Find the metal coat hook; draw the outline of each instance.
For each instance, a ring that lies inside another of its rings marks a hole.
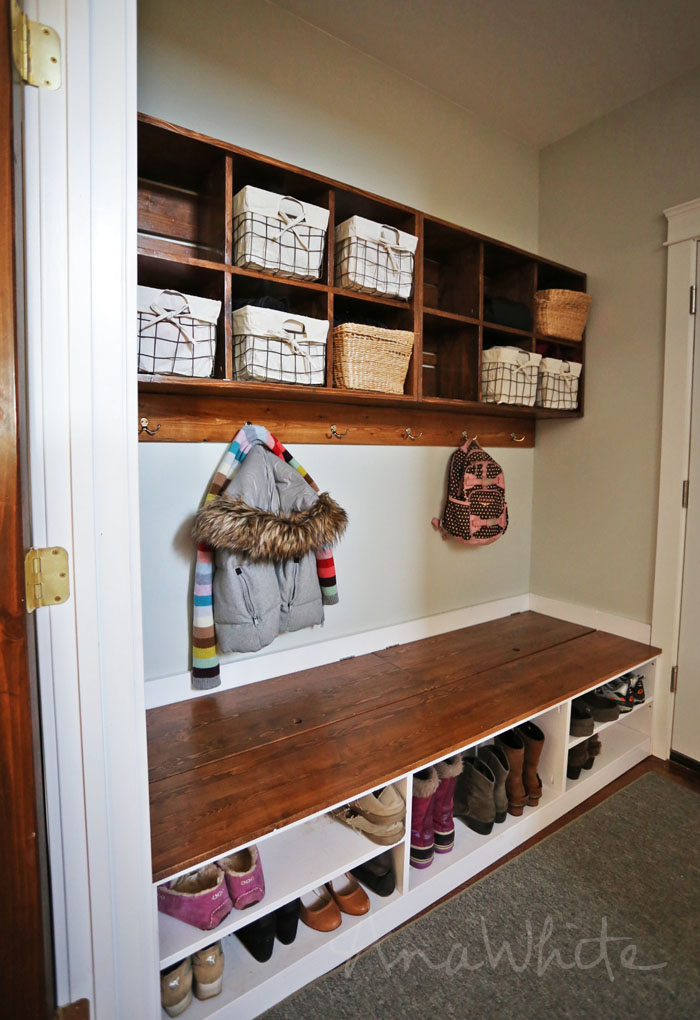
[[[511,440],[517,443],[523,442],[527,436],[523,435],[522,434],[519,438],[514,432],[511,432],[510,435]]]
[[[466,441],[468,441],[470,437],[466,430],[462,430],[462,438]],[[478,441],[478,434],[476,434],[472,437],[474,441]]]
[[[407,426],[405,430],[405,434],[409,440],[414,441],[422,437],[423,433],[422,431],[416,435],[412,434],[411,426]]]
[[[145,432],[150,435],[155,435],[160,429],[162,425],[158,424],[155,429],[149,428],[149,419],[146,417],[141,417],[139,421],[139,434]]]
[[[341,439],[348,435],[350,430],[347,427],[343,433],[339,433],[335,424],[330,424],[330,435],[338,439]]]

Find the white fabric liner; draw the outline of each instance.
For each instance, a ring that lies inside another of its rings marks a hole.
[[[221,301],[186,294],[173,290],[163,290],[139,285],[137,291],[138,370],[142,373],[206,378],[212,376],[216,347],[216,328],[221,308]]]
[[[280,215],[280,208],[291,219],[296,219],[301,211],[299,207],[303,208],[303,222],[312,227],[323,230],[327,229],[330,211],[290,196],[285,196],[251,186],[246,186],[234,196],[234,217],[247,213],[254,213],[278,220],[283,224],[283,219]]]
[[[137,311],[144,313],[152,313],[152,304],[158,304],[165,310],[178,311],[183,304],[179,292],[172,290],[165,290],[138,285],[137,290]],[[218,321],[221,308],[221,301],[190,295],[183,293],[182,297],[186,298],[192,318],[215,325]]]
[[[336,242],[350,238],[356,238],[377,243],[384,242],[395,248],[406,250],[414,254],[416,250],[418,241],[417,237],[393,227],[358,216],[353,216],[337,226],[335,234]]]
[[[539,367],[543,355],[532,352],[528,352],[516,347],[495,347],[483,351],[482,356],[482,362],[502,362],[507,364]]]
[[[582,364],[575,362],[570,362],[558,359],[544,357],[541,362],[539,370],[543,373],[550,373],[556,375],[571,375],[577,378],[581,376]]]
[[[234,357],[234,378],[240,380],[274,381],[318,385],[325,385],[326,344],[329,326],[328,321],[255,306],[246,306],[235,311],[233,317]]]

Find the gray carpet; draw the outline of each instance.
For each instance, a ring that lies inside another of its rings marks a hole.
[[[559,831],[446,902],[264,1014],[265,1020],[384,1020],[461,1018],[613,1020],[681,1020],[700,1017],[700,795],[654,773],[645,775]]]

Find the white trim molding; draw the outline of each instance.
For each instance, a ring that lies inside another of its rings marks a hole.
[[[344,658],[376,652],[392,645],[410,642],[496,619],[527,610],[529,606],[529,594],[488,602],[335,639],[301,646],[294,649],[253,656],[242,656],[232,661],[222,663],[220,691],[239,687],[295,672],[340,661]],[[148,709],[214,693],[210,690],[199,691],[191,689],[191,674],[189,672],[146,681],[146,705]]]
[[[32,539],[35,545],[62,545],[69,551],[71,596],[65,604],[37,612],[37,650],[47,782],[46,791],[58,1006],[85,997],[98,1020],[159,1017],[157,927],[149,907],[152,898],[141,618],[137,449],[137,387],[131,340],[136,311],[136,0],[27,0],[25,12],[56,29],[61,39],[62,85],[57,91],[25,90],[25,234],[29,429]]]
[[[583,626],[612,633],[645,644],[651,644],[651,626],[647,623],[600,611],[594,608],[552,599],[530,593],[488,602],[319,643],[262,655],[241,657],[223,664],[221,670],[222,683],[218,691],[232,689],[299,671],[339,661],[347,657],[372,653],[396,644],[406,643],[530,610]],[[187,672],[146,681],[146,705],[148,709],[208,695],[213,691],[199,691],[191,689],[191,674]]]
[[[689,293],[697,278],[697,240],[700,236],[700,199],[665,210],[668,223],[668,253],[663,402],[655,579],[652,621],[652,642],[664,649],[657,666],[656,702],[652,746],[654,754],[665,759],[670,754],[674,698],[670,691],[671,668],[676,664],[679,637],[686,512],[681,503],[682,484],[688,477],[690,449],[690,434],[695,317],[690,314]]]
[[[666,247],[688,241],[692,241],[700,239],[700,198],[663,210],[668,222]]]
[[[646,644],[651,644],[651,626],[646,623],[598,610],[594,608],[531,594],[529,608],[533,611],[581,625],[610,633]]]

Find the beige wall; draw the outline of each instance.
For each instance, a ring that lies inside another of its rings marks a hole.
[[[538,161],[536,151],[484,125],[459,108],[262,0],[209,0],[175,4],[161,0],[139,0],[139,107],[142,111],[320,172],[532,250],[537,246]],[[495,545],[470,550],[441,540],[430,527],[430,518],[440,510],[449,448],[354,447],[340,444],[293,449],[303,465],[349,510],[351,525],[337,555],[341,604],[328,610],[326,627],[283,636],[269,650],[320,641],[529,591],[533,450],[497,451],[506,474],[511,523],[508,534]],[[189,591],[193,550],[187,526],[222,451],[208,444],[143,444],[140,448],[145,669],[148,679],[188,669]],[[232,435],[240,424],[232,417]]]
[[[139,0],[139,110],[325,174],[531,250],[537,239],[538,164],[536,150],[480,122],[460,108],[264,0],[204,0],[173,3],[169,0]]]
[[[549,256],[587,271],[595,300],[588,329],[585,418],[563,428],[556,423],[539,423],[535,459],[531,591],[542,595],[583,604],[645,622],[651,621],[659,463],[665,298],[665,220],[662,209],[700,196],[700,71],[696,71],[619,110],[542,151],[540,179],[540,249]]]

